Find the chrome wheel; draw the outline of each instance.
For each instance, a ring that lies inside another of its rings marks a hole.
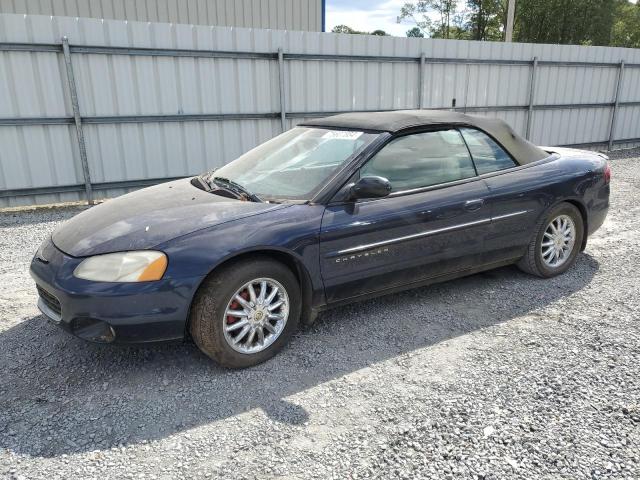
[[[258,278],[247,283],[237,290],[228,303],[224,314],[223,323],[224,337],[231,348],[238,352],[246,354],[253,354],[264,350],[274,343],[284,329],[289,315],[289,299],[286,291],[280,283],[270,278]]]
[[[560,215],[551,220],[544,232],[541,244],[541,254],[543,262],[547,267],[556,268],[565,263],[571,255],[575,244],[576,234],[576,228],[573,219],[567,215]]]

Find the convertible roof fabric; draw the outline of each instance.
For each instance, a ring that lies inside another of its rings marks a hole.
[[[398,110],[400,111],[376,112],[360,112],[346,113],[307,121],[300,124],[302,126],[328,127],[396,133],[409,129],[426,126],[470,126],[486,132],[496,140],[522,165],[549,157],[549,153],[543,150],[516,134],[510,126],[500,119],[468,115],[449,111],[431,110]]]

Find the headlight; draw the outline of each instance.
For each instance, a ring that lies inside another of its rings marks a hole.
[[[99,255],[88,258],[79,264],[74,271],[74,276],[80,278],[93,281],[112,282],[137,282],[152,281],[161,279],[167,267],[167,258],[164,253],[156,251],[132,251]]]

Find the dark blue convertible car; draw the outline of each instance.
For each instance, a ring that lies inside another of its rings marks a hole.
[[[437,111],[400,111],[344,114],[306,122],[253,149],[222,168],[191,178],[170,182],[134,192],[85,211],[58,228],[39,248],[30,267],[39,293],[39,307],[46,316],[74,335],[96,342],[150,342],[192,338],[204,353],[227,367],[245,367],[270,359],[288,340],[300,322],[310,323],[322,309],[390,292],[436,282],[510,264],[541,277],[552,277],[569,269],[593,232],[602,224],[608,211],[610,171],[606,156],[586,151],[537,147],[518,136],[503,121]]]

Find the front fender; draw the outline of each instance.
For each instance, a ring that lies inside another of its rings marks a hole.
[[[323,289],[319,266],[319,232],[324,206],[318,205],[292,205],[286,208],[271,211],[251,217],[232,221],[188,234],[154,247],[165,252],[170,260],[166,275],[174,277],[195,276],[205,278],[219,266],[233,258],[250,253],[267,253],[271,252],[289,256],[306,270],[315,299]]]

